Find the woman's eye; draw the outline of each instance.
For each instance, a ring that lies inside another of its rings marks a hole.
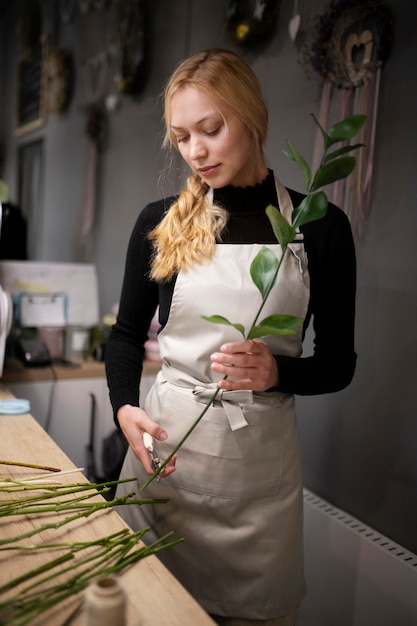
[[[208,136],[214,136],[219,133],[220,128],[219,127],[209,131],[205,131],[205,134]]]
[[[183,142],[187,141],[189,137],[187,136],[183,136],[181,137],[177,137],[177,144],[183,143]]]

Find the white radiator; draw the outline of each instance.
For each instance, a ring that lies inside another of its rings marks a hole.
[[[304,490],[305,562],[308,593],[301,606],[298,626],[417,626],[417,556],[382,535],[345,512],[335,507],[308,490]]]

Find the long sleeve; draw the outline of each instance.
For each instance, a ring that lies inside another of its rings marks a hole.
[[[139,388],[144,352],[144,345],[148,337],[149,327],[158,305],[158,285],[148,277],[152,252],[152,247],[147,235],[160,218],[164,207],[162,201],[148,206],[140,213],[132,232],[127,251],[124,276],[117,320],[112,330],[106,349],[106,372],[111,401],[115,416],[119,407],[125,404],[139,406]]]

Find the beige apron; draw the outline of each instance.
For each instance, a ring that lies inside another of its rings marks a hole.
[[[276,392],[238,392],[222,392],[178,453],[177,472],[166,479],[155,481],[141,494],[145,497],[168,497],[170,502],[153,506],[126,507],[122,514],[133,528],[152,527],[145,537],[148,542],[172,530],[176,537],[185,537],[185,542],[161,553],[160,558],[209,613],[251,619],[269,619],[286,614],[298,605],[305,592],[302,551],[302,478],[293,396]],[[152,419],[162,424],[170,436],[165,443],[155,442],[158,455],[164,459],[199,415],[215,389],[219,378],[210,368],[210,355],[226,341],[234,341],[243,338],[233,327],[208,323],[200,315],[222,315],[249,328],[261,302],[261,297],[250,276],[249,266],[262,245],[219,244],[211,262],[178,274],[168,321],[158,337],[163,365],[144,407]],[[276,313],[286,313],[305,318],[309,295],[309,276],[303,243],[294,243],[286,255],[275,286],[260,318]],[[269,337],[265,339],[274,353],[299,356],[301,352],[301,327],[296,335]],[[129,449],[121,476],[137,476],[140,484],[146,479],[142,466]],[[287,190],[276,182],[281,211],[288,219],[293,209]],[[279,256],[279,244],[268,246]]]

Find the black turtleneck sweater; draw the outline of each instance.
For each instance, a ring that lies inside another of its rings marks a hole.
[[[313,317],[314,337],[314,352],[312,356],[296,358],[274,354],[278,364],[280,384],[277,389],[285,393],[312,395],[338,391],[349,384],[354,374],[356,359],[354,348],[354,330],[356,275],[355,252],[350,226],[346,215],[334,205],[329,205],[326,217],[302,226],[310,276],[310,297],[308,313],[304,323],[304,332]],[[139,383],[146,340],[150,323],[159,304],[159,320],[162,327],[167,323],[176,277],[169,282],[157,283],[148,279],[153,249],[147,235],[160,221],[176,198],[171,197],[147,205],[138,217],[129,242],[118,317],[107,346],[106,355],[106,370],[111,402],[115,413],[124,404],[139,406]],[[269,204],[278,205],[273,173],[271,171],[262,183],[244,189],[231,187],[214,190],[214,202],[228,210],[229,218],[220,243],[266,244],[277,243],[265,210]],[[295,208],[299,205],[304,195],[288,189]]]

